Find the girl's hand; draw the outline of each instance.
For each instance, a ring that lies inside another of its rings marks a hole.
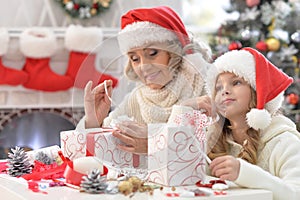
[[[90,81],[86,84],[84,92],[84,106],[86,119],[85,120],[85,127],[88,128],[93,128],[100,127],[105,117],[108,115],[111,105],[110,99],[108,97],[105,91],[105,86],[104,82],[98,85],[94,88],[92,90],[92,81]],[[106,80],[106,84],[107,90],[109,97],[111,97],[112,91],[112,81],[110,80]]]
[[[239,160],[238,160],[232,156],[226,155],[228,156],[223,156],[215,158],[211,163],[209,167],[210,167],[212,175],[218,177],[222,180],[224,180],[235,181],[238,177],[240,169],[240,164]]]
[[[189,106],[196,110],[202,110],[204,114],[206,114],[208,116],[212,116],[212,111],[213,113],[211,100],[209,96],[205,95],[206,96],[202,96],[194,98],[188,99],[182,102],[181,105],[185,106]]]
[[[146,154],[148,151],[148,130],[146,125],[142,125],[132,121],[125,121],[116,125],[117,129],[117,130],[112,133],[112,135],[120,140],[123,144],[118,144],[118,148],[125,151],[134,153],[139,154]]]

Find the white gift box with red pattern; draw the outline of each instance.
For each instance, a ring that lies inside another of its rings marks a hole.
[[[95,129],[87,130],[87,132],[80,132],[75,130],[67,131],[63,131],[60,133],[61,147],[62,152],[64,156],[72,160],[76,158],[87,156],[95,156],[99,158],[103,161],[108,165],[118,168],[127,167],[138,167],[139,163],[139,158],[132,154],[121,150],[117,148],[118,139],[114,138],[112,135],[112,129],[100,129]]]
[[[71,160],[75,160],[74,159],[86,156],[86,134],[78,132],[79,131],[74,130],[70,130],[68,131],[64,131],[60,132],[60,144],[63,155]]]
[[[205,149],[205,129],[210,123],[209,118],[197,111],[193,111],[192,113],[185,113],[176,117],[173,123],[155,124],[150,124],[148,127],[148,180],[157,183],[167,186],[193,185],[200,180],[205,180],[205,169],[206,163],[204,155]]]

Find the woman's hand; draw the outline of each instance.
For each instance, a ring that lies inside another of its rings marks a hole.
[[[212,175],[218,177],[222,180],[224,180],[235,181],[238,177],[240,169],[240,164],[239,160],[238,160],[232,156],[226,155],[228,156],[221,156],[214,159],[211,163],[209,167],[210,167]]]
[[[109,98],[108,97],[105,91],[105,84],[104,82],[98,85],[94,88],[92,90],[92,81],[89,81],[85,87],[84,94],[84,106],[86,119],[85,120],[85,127],[88,128],[94,128],[99,127],[101,126],[104,119],[108,114],[111,106],[110,98],[112,93],[112,81],[110,80],[106,80],[106,85]]]
[[[148,130],[146,125],[142,125],[132,121],[123,121],[125,122],[118,123],[116,126],[117,130],[112,133],[112,135],[120,140],[123,144],[118,144],[118,148],[125,151],[134,153],[139,154],[146,154],[148,151]]]
[[[208,116],[212,116],[212,113],[215,111],[212,106],[211,100],[209,96],[205,95],[205,96],[196,97],[194,98],[188,99],[182,102],[181,105],[185,106],[189,106],[196,110],[202,110],[204,114],[206,114]]]

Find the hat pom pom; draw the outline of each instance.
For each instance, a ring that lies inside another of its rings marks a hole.
[[[267,128],[270,124],[271,122],[271,115],[267,110],[263,109],[261,110],[254,108],[255,109],[251,109],[251,111],[247,113],[246,118],[247,116],[247,121],[248,125],[256,130],[263,129]]]

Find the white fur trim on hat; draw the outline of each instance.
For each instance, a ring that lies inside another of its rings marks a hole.
[[[7,29],[4,28],[0,28],[0,56],[1,56],[7,53],[9,40],[9,35]]]
[[[250,84],[252,88],[256,89],[256,78],[255,61],[253,56],[250,52],[243,50],[235,50],[228,52],[216,59],[214,63],[218,69],[219,73],[224,72],[231,72],[238,76],[243,78]]]
[[[118,37],[119,47],[122,53],[126,53],[130,49],[144,46],[146,44],[153,42],[159,42],[170,41],[178,39],[178,38],[175,33],[170,30],[169,30],[158,25],[147,21],[142,21],[144,22],[135,22],[126,26],[126,27],[119,32]]]
[[[23,54],[27,57],[34,58],[46,58],[52,56],[55,52],[57,48],[57,44],[55,35],[52,31],[46,28],[36,27],[32,28],[30,28],[23,31],[20,36],[20,49]]]
[[[80,25],[71,25],[67,28],[65,36],[65,46],[68,50],[73,51],[88,53],[93,51],[102,43],[103,39],[103,33],[101,29],[97,27],[83,27]]]
[[[271,114],[265,109],[260,110],[255,108],[252,108],[246,115],[247,122],[249,126],[256,130],[262,130],[266,128],[270,125],[271,121]]]
[[[209,95],[212,95],[216,82],[217,77],[220,73],[225,72],[230,72],[235,74],[240,77],[245,79],[251,86],[252,88],[256,89],[256,78],[255,61],[251,53],[247,51],[243,50],[232,50],[234,51],[227,52],[220,57],[215,60],[213,64],[216,67],[211,67],[206,80],[206,89]]]

